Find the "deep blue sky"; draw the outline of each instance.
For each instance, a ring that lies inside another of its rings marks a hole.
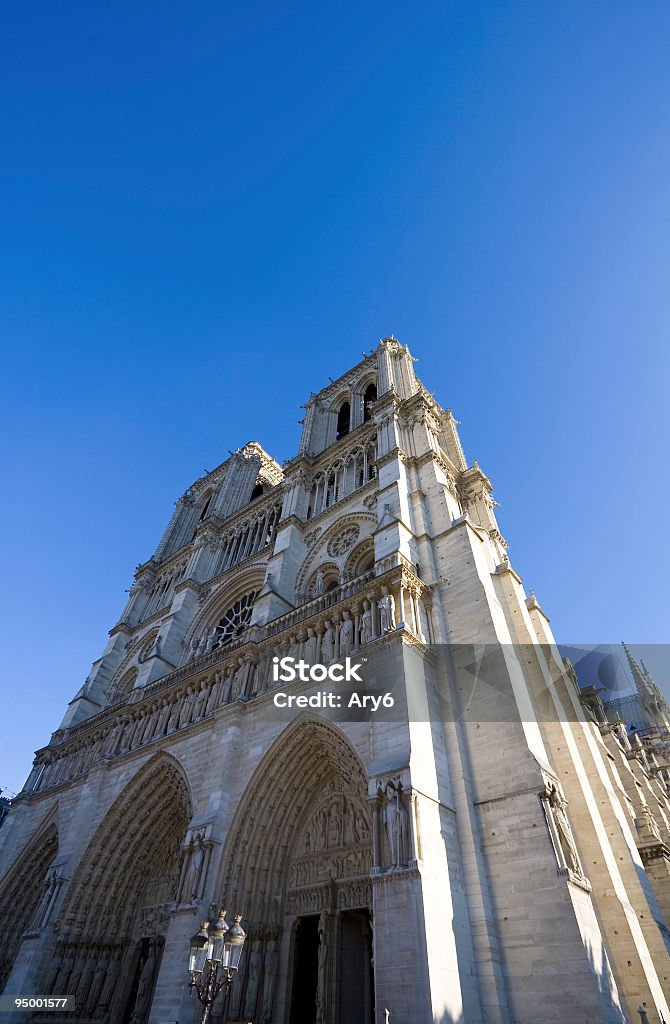
[[[3,243],[0,294],[5,495],[2,503],[5,701],[0,756],[0,787],[20,789],[36,747],[47,741],[121,610],[134,567],[150,555],[181,491],[247,439],[258,439],[280,462],[296,452],[302,402],[390,332],[409,344],[424,382],[461,419],[464,450],[492,476],[513,563],[546,609],[559,639],[573,643],[668,640],[667,568],[670,195],[670,6],[659,2],[281,4],[162,3],[23,3],[5,4],[0,15],[0,206]]]

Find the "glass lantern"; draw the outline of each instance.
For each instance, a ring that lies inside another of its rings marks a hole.
[[[221,962],[224,950],[224,943],[225,937],[230,929],[225,919],[225,910],[221,909],[218,913],[216,919],[210,922],[208,934],[209,938],[208,959],[217,962]]]
[[[246,934],[240,925],[241,915],[237,915],[233,925],[229,927],[225,934],[223,946],[223,967],[231,971],[236,971],[239,967],[243,946],[246,938]]]
[[[208,937],[208,922],[203,922],[199,931],[192,936],[190,943],[189,970],[192,976],[200,975],[204,969],[207,956],[209,935]]]

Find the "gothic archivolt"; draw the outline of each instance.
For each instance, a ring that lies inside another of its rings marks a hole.
[[[141,769],[115,801],[95,833],[79,863],[55,926],[58,938],[45,979],[44,991],[73,993],[77,996],[78,1015],[102,1021],[113,1020],[126,1011],[136,1024],[143,1022],[157,973],[168,917],[167,907],[176,897],[181,865],[181,846],[191,814],[190,790],[183,772],[174,757],[160,753]]]
[[[277,993],[277,955],[282,942],[287,940],[296,917],[305,914],[332,914],[336,909],[371,907],[370,869],[372,864],[371,821],[367,803],[367,777],[356,752],[343,734],[330,724],[305,718],[290,726],[273,745],[246,788],[229,833],[224,854],[221,889],[229,910],[243,915],[248,936],[238,987],[234,991],[231,1015],[269,1023]]]
[[[222,887],[230,903],[249,920],[263,920],[275,926],[281,922],[282,910],[278,896],[287,885],[289,862],[306,856],[307,832],[311,835],[310,844],[330,843],[333,850],[345,847],[345,797],[347,793],[356,821],[354,827],[364,843],[370,836],[364,803],[367,791],[367,778],[356,753],[341,732],[327,723],[303,719],[286,730],[263,760],[246,790],[229,833],[225,854]],[[341,819],[338,826],[332,816],[323,836],[316,828],[316,816],[335,803]]]
[[[44,915],[39,915],[41,920],[36,920],[49,882],[48,876],[50,866],[58,851],[58,832],[52,811],[0,884],[0,920],[12,926],[3,928],[0,935],[0,992],[3,988],[26,929],[41,926]]]

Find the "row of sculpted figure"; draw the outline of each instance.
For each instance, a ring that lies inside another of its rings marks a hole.
[[[142,701],[123,710],[115,721],[105,723],[91,735],[84,737],[55,757],[49,752],[39,779],[40,790],[62,783],[86,771],[96,759],[119,755],[182,729],[206,717],[219,707],[238,699],[249,699],[262,693],[274,685],[271,673],[273,656],[292,656],[297,662],[301,658],[310,664],[323,663],[344,659],[377,636],[396,628],[394,596],[384,586],[378,601],[364,600],[355,612],[345,609],[322,621],[319,626],[300,629],[276,647],[262,649],[260,653],[248,651],[230,660],[224,669],[211,672],[205,677],[188,685],[178,694],[159,696],[149,703]]]
[[[251,1021],[255,1024],[271,1024],[273,1012],[277,970],[278,933],[274,930],[268,930],[259,925],[252,925],[247,927],[247,935],[238,977],[232,987],[229,1011],[229,1019]],[[215,1003],[212,1016],[214,1020],[223,1023],[220,1016],[223,1008]]]
[[[97,1020],[106,1020],[119,987],[123,982],[122,967],[127,955],[127,947],[122,944],[69,942],[65,941],[58,942],[45,983],[45,992],[71,995],[75,995],[76,1017]],[[163,939],[154,937],[142,940],[137,944],[136,981],[128,995],[133,1001],[129,1019],[131,1024],[145,1024],[149,1011],[163,943]]]

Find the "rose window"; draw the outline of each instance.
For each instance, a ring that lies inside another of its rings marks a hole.
[[[225,613],[216,626],[215,646],[224,646],[238,639],[249,626],[251,619],[256,592],[252,592],[239,600]]]
[[[328,547],[328,554],[332,556],[337,556],[343,554],[351,548],[358,538],[361,529],[356,525],[352,525],[339,532],[331,541]]]

